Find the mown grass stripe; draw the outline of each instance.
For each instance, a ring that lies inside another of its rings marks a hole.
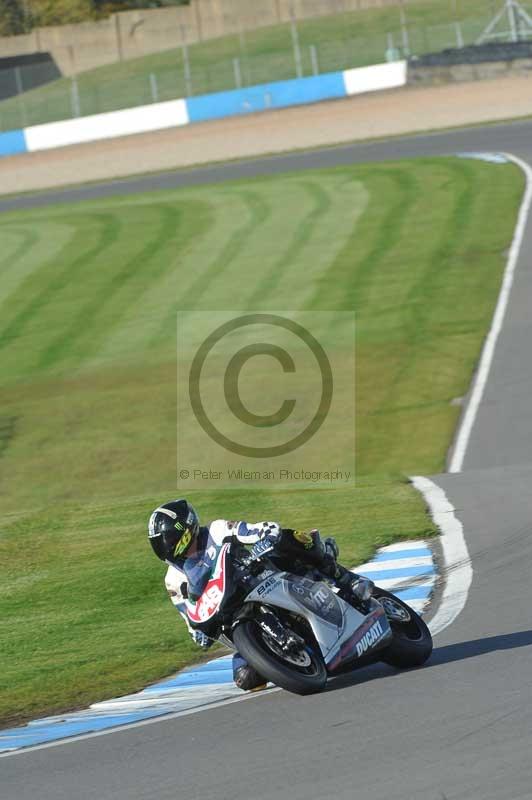
[[[66,250],[74,234],[71,226],[54,222],[50,220],[41,220],[34,223],[24,241],[15,252],[9,249],[2,263],[0,289],[0,319],[9,320],[12,316],[18,303],[26,301],[28,292],[32,292],[34,283],[38,283],[40,271],[47,264],[56,264],[61,258],[62,252]],[[6,230],[8,234],[12,229],[10,225],[4,226],[0,225],[0,230]]]
[[[115,242],[118,235],[118,227],[115,221],[107,216],[95,213],[88,216],[98,227],[97,241],[94,245],[90,246],[71,262],[62,269],[52,270],[47,280],[40,272],[40,281],[45,281],[44,286],[36,291],[28,302],[0,333],[0,350],[6,347],[12,340],[20,336],[28,322],[33,320],[46,305],[54,300],[58,292],[73,279],[73,275],[84,267],[91,264],[96,257],[107,249]]]
[[[372,185],[375,180],[379,191],[370,192],[370,202],[358,224],[354,222],[352,233],[342,250],[330,265],[324,269],[323,277],[318,280],[314,295],[307,307],[334,308],[338,310],[354,309],[364,314],[364,290],[382,260],[398,241],[402,227],[412,205],[416,199],[416,181],[414,176],[401,168],[384,168],[379,167],[375,169]],[[392,202],[382,203],[382,194],[387,194]]]
[[[75,350],[78,363],[96,350],[100,342],[109,335],[109,330],[114,326],[119,325],[125,311],[121,306],[116,307],[115,297],[128,283],[134,279],[140,266],[141,272],[146,272],[148,267],[159,258],[160,250],[168,245],[168,240],[177,235],[182,214],[181,210],[168,205],[153,205],[158,218],[151,236],[136,252],[116,269],[112,266],[107,270],[109,276],[99,287],[82,307],[78,309],[75,318],[69,328],[58,335],[41,354],[37,368],[44,369],[61,359],[68,351]],[[107,307],[115,305],[111,318],[102,323]],[[164,261],[158,267],[164,269]],[[89,329],[90,335],[86,336]]]
[[[17,263],[39,240],[39,236],[37,232],[33,230],[23,229],[19,229],[8,226],[1,226],[5,233],[13,233],[21,239],[20,243],[13,252],[9,251],[0,260],[0,271],[4,271],[5,267],[13,268]],[[4,275],[2,275],[2,282],[3,284]],[[2,294],[4,289],[2,285]]]
[[[242,197],[249,214],[248,219],[237,228],[220,252],[216,255],[206,270],[199,274],[192,284],[176,300],[175,305],[167,314],[158,334],[154,336],[151,342],[152,347],[160,343],[161,339],[167,336],[170,329],[176,330],[176,314],[178,310],[185,310],[198,309],[204,296],[215,280],[219,280],[225,270],[237,256],[250,236],[254,234],[256,230],[271,214],[271,209],[259,192],[239,190],[238,194]]]
[[[169,349],[175,349],[175,341],[169,337],[169,327],[162,336],[161,319],[169,319],[172,314],[172,333],[175,333],[176,309],[179,299],[201,271],[206,251],[210,253],[221,246],[222,234],[219,229],[211,198],[198,199],[193,195],[178,203],[183,212],[182,223],[171,237],[164,252],[159,255],[159,264],[153,262],[153,268],[144,279],[142,288],[134,298],[129,291],[128,302],[122,310],[120,324],[114,327],[93,357],[85,364],[88,369],[97,368],[103,363],[111,363],[116,360],[137,359],[159,334],[157,353],[159,359],[167,357]],[[227,199],[222,206],[224,214],[232,214]],[[188,269],[189,262],[193,264],[193,268]],[[152,358],[156,354],[152,346]]]
[[[288,244],[285,250],[271,267],[260,277],[251,295],[247,297],[248,308],[256,308],[265,307],[272,296],[276,296],[278,284],[284,271],[291,269],[295,260],[308,242],[318,221],[328,213],[331,207],[331,199],[328,191],[320,186],[318,182],[305,181],[297,183],[312,200],[312,206],[294,232],[293,238]]]

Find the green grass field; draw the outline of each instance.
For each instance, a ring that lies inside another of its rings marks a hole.
[[[146,542],[146,518],[156,504],[176,495],[176,308],[254,310],[357,311],[357,487],[316,491],[309,487],[251,486],[244,490],[197,490],[190,495],[204,518],[280,519],[286,525],[316,525],[339,538],[344,563],[368,558],[375,547],[401,538],[428,535],[433,529],[419,497],[405,480],[408,474],[431,474],[441,469],[460,410],[452,400],[465,394],[492,314],[523,187],[523,179],[516,167],[449,158],[315,171],[5,214],[0,217],[0,358],[0,479],[3,512],[0,521],[0,600],[2,671],[0,719],[5,722],[78,705],[138,688],[198,657],[164,592],[162,567]]]
[[[246,86],[296,77],[290,25],[284,24],[211,40],[190,46],[191,93],[196,95],[236,88],[233,58],[239,58],[242,85]],[[330,72],[384,61],[390,33],[398,55],[402,55],[403,35],[398,7],[386,7],[297,21],[303,72],[306,76],[313,74],[310,46],[315,46],[319,72]],[[176,31],[176,48],[88,71],[78,76],[81,115],[88,115],[153,102],[150,74],[156,76],[158,100],[163,101],[186,96],[189,92],[185,79],[182,47]],[[417,55],[456,46],[457,38],[455,23],[460,22],[463,42],[472,44],[486,26],[499,4],[497,0],[457,0],[415,0],[406,6],[408,38],[411,55]],[[0,103],[0,130],[10,130],[73,116],[71,79],[61,79]]]

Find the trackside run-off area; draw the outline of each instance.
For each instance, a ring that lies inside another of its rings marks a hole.
[[[188,493],[204,518],[277,519],[303,528],[316,525],[339,540],[344,564],[368,561],[378,546],[428,536],[434,529],[406,476],[440,472],[492,316],[523,190],[523,176],[515,166],[443,157],[304,172],[215,185],[86,202],[1,215],[0,347],[2,362],[0,426],[0,464],[3,500],[0,539],[3,676],[0,715],[4,726],[136,690],[196,659],[198,653],[165,596],[161,569],[146,545],[144,523],[153,507],[176,492],[176,309],[356,311],[357,402],[357,487],[322,489],[253,484],[243,490],[224,487]]]

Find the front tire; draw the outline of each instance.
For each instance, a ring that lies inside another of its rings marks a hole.
[[[426,662],[432,653],[433,645],[431,633],[426,624],[420,616],[404,602],[394,595],[382,589],[376,587],[374,591],[374,597],[381,602],[385,609],[393,634],[393,638],[389,646],[380,654],[380,660],[399,669],[405,669],[420,666]]]
[[[310,664],[302,666],[283,660],[282,656],[270,649],[262,634],[261,628],[254,620],[241,622],[233,631],[233,641],[238,650],[251,665],[263,676],[276,685],[293,693],[304,695],[320,692],[324,689],[327,678],[326,668],[321,654],[307,649]]]

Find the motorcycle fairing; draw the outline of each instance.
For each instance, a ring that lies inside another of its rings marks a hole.
[[[208,581],[202,593],[196,603],[186,600],[186,612],[188,617],[191,622],[196,624],[205,622],[211,619],[218,612],[226,592],[227,578],[226,558],[230,545],[225,543],[219,552],[212,577]]]
[[[370,614],[365,616],[337,596],[326,583],[313,581],[285,572],[270,575],[257,586],[246,596],[246,602],[260,602],[294,612],[306,618],[320,647],[328,671],[334,671],[343,661],[352,660],[357,654],[357,644],[365,656],[390,637],[391,631],[383,609],[376,601]]]

